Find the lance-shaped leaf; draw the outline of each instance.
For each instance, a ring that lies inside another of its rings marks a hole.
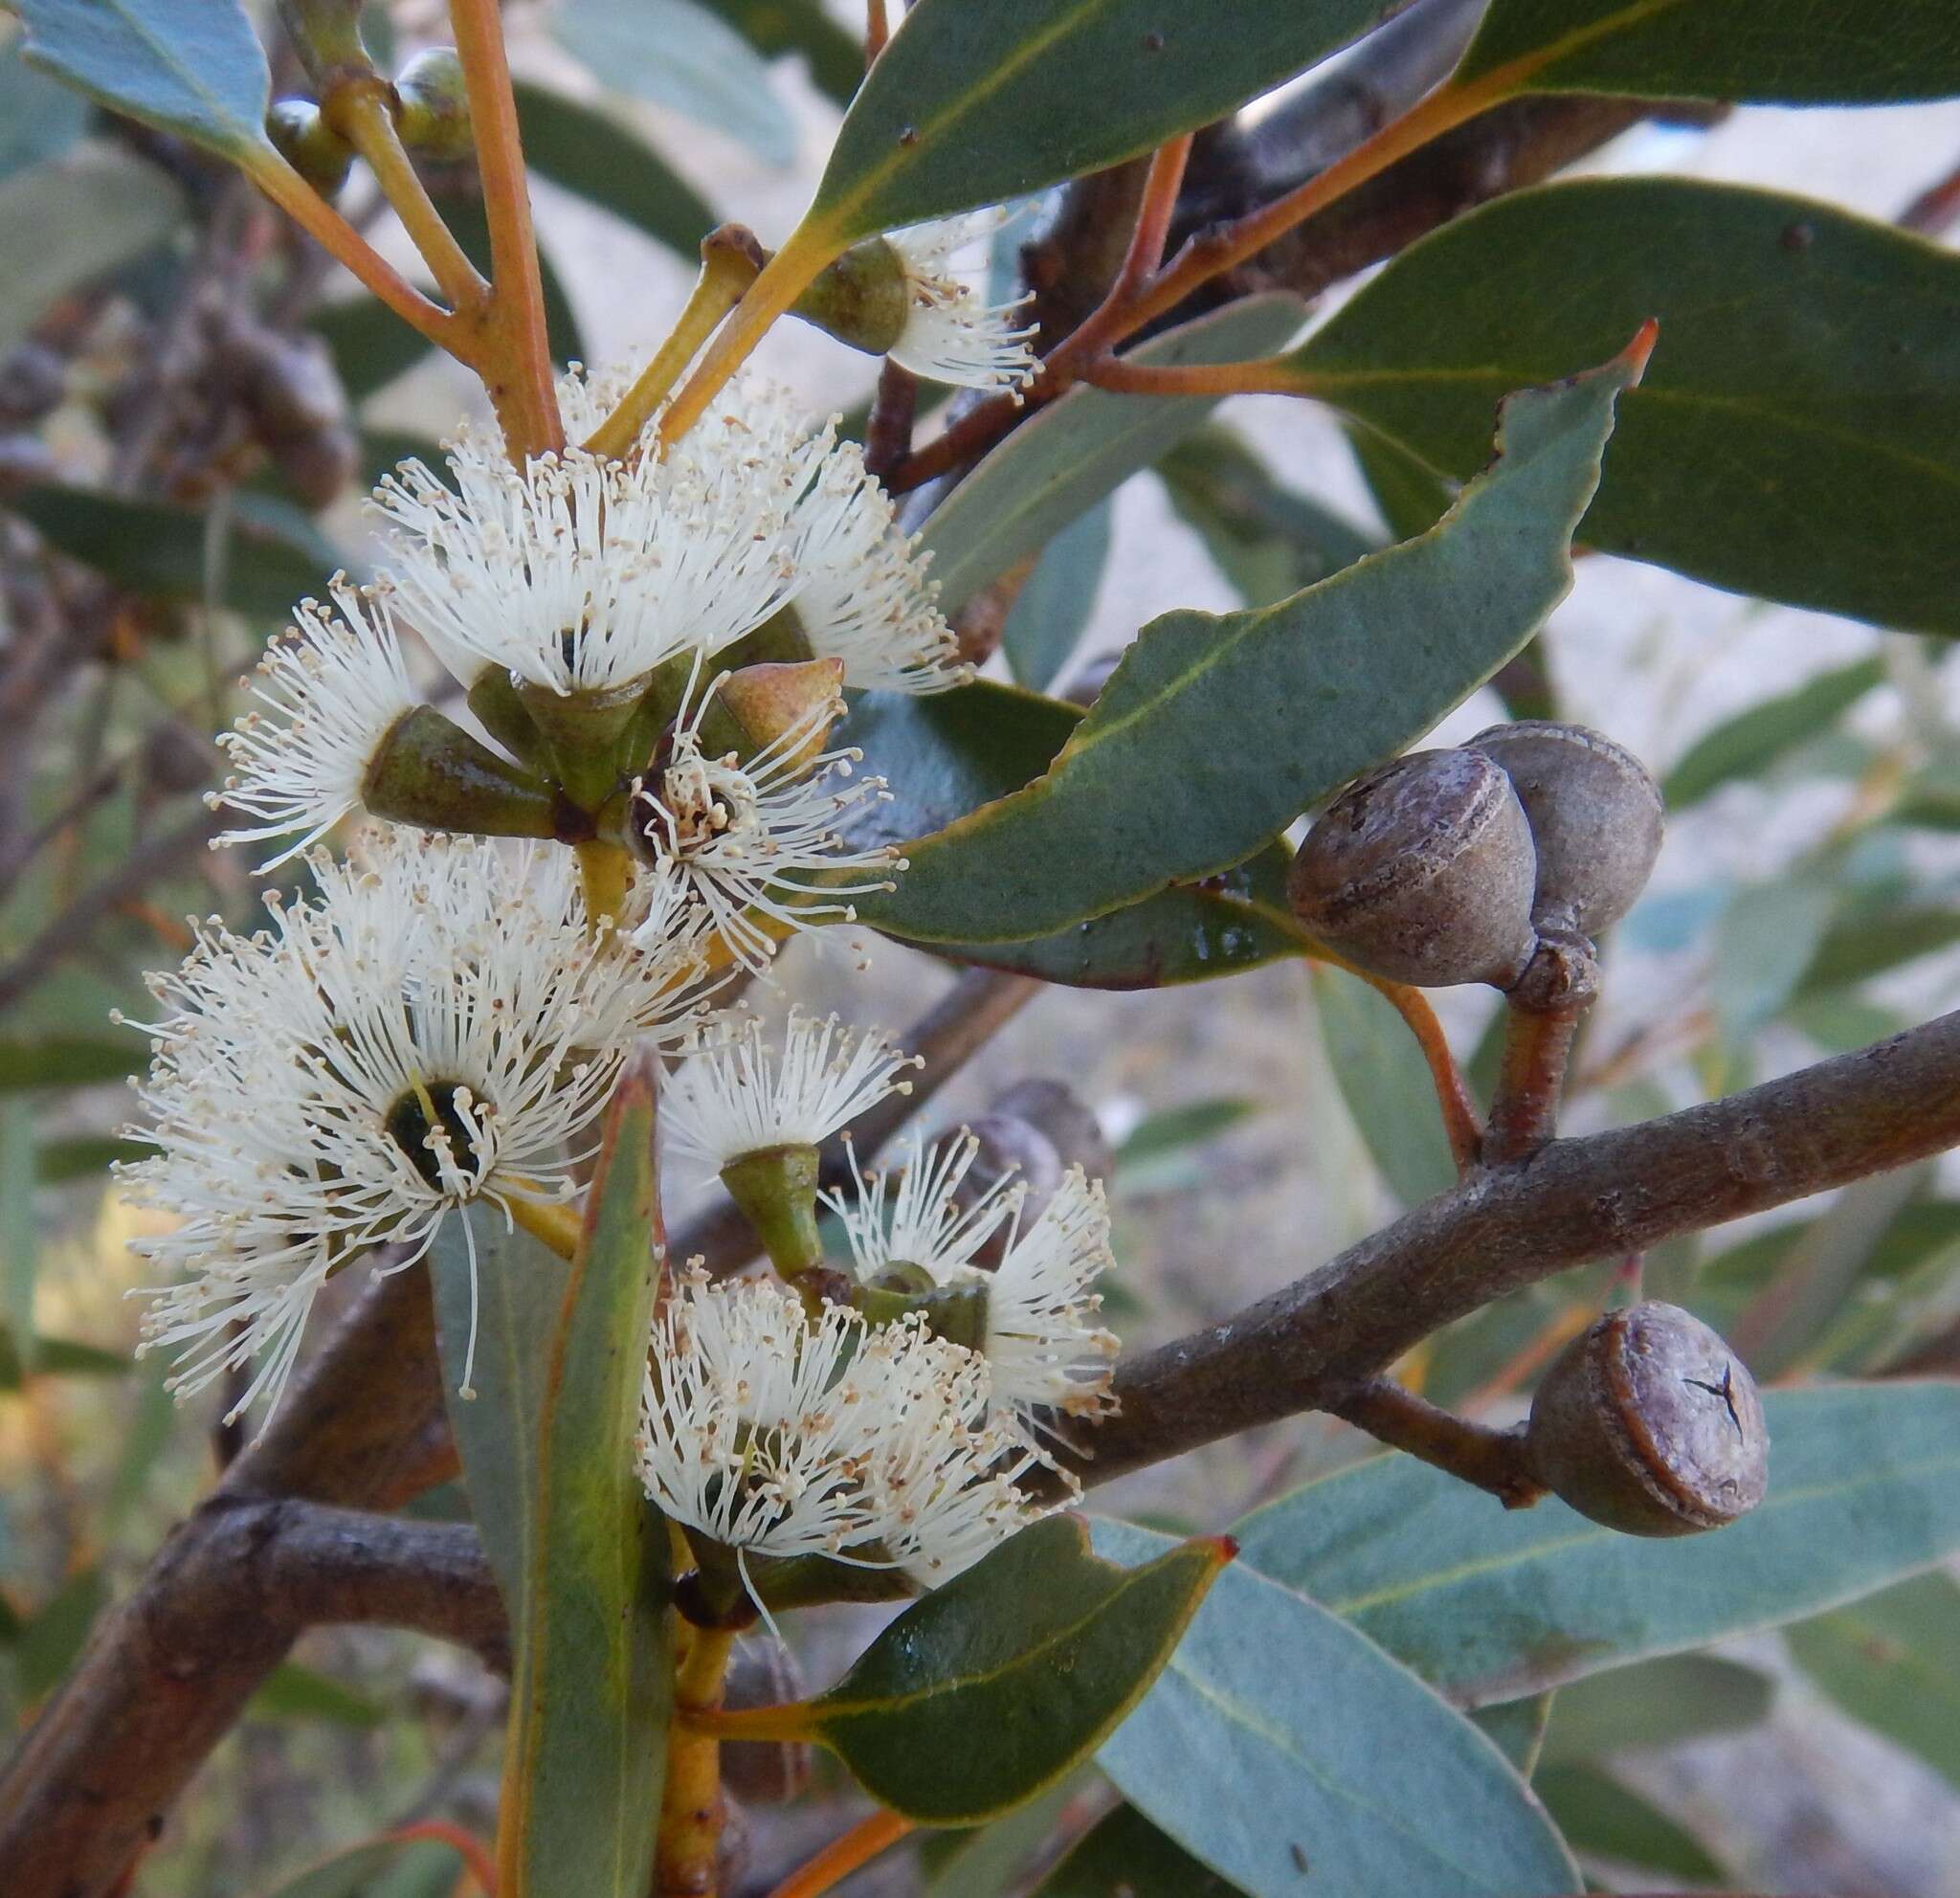
[[[1222,1576],[1156,1686],[1098,1753],[1098,1762],[1134,1806],[1194,1856],[1254,1898],[1301,1898],[1301,1893],[1396,1893],[1398,1898],[1527,1898],[1579,1890],[1579,1879],[1555,1830],[1529,1790],[1490,1740],[1377,1646],[1303,1596],[1236,1565]],[[1130,1560],[1163,1548],[1168,1538],[1129,1524],[1098,1522],[1096,1546]]]
[[[1719,1531],[1667,1542],[1630,1537],[1588,1522],[1552,1499],[1526,1511],[1504,1512],[1458,1482],[1405,1456],[1380,1457],[1298,1490],[1250,1516],[1238,1527],[1246,1562],[1340,1613],[1454,1699],[1467,1705],[1509,1699],[1599,1671],[1798,1619],[1877,1589],[1960,1551],[1960,1387],[1903,1382],[1768,1392],[1763,1402],[1772,1448],[1770,1491],[1757,1510]]]
[[[1960,18],[1947,0],[1495,0],[1456,74],[1456,82],[1479,81],[1500,92],[1573,91],[1664,99],[1704,98],[1771,103],[1855,104],[1937,99],[1960,92]]]
[[[542,1418],[550,1363],[548,1346],[564,1305],[568,1264],[523,1228],[510,1228],[495,1208],[477,1206],[444,1221],[431,1252],[431,1269],[445,1399],[474,1518],[510,1613],[521,1606],[538,1519]]]
[[[1570,532],[1592,496],[1618,393],[1637,379],[1653,338],[1648,328],[1616,359],[1569,382],[1510,396],[1502,409],[1495,463],[1427,534],[1362,560],[1272,608],[1236,614],[1173,612],[1147,626],[1048,773],[916,846],[896,892],[863,900],[859,911],[873,927],[920,942],[981,942],[1044,934],[1241,861],[1318,798],[1420,736],[1519,650],[1570,586]]]
[[[1192,1858],[1132,1806],[1123,1805],[1110,1812],[1084,1836],[1040,1886],[1036,1898],[1111,1898],[1111,1894],[1127,1893],[1130,1898],[1237,1898],[1237,1888]]]
[[[1204,8],[1176,8],[1147,0],[918,0],[865,80],[844,120],[804,230],[836,248],[884,230],[1013,198],[1130,156],[1218,118],[1369,31],[1385,11],[1379,0],[1211,0]]]
[[[1698,181],[1650,178],[1582,181],[1514,194],[1444,228],[1391,264],[1289,358],[1305,385],[1448,476],[1466,477],[1480,462],[1487,406],[1504,390],[1597,354],[1646,315],[1659,318],[1664,339],[1651,373],[1625,400],[1599,493],[1578,532],[1586,545],[1674,568],[1722,587],[1919,631],[1960,632],[1960,258],[1916,237],[1802,198]]]
[[[1214,1537],[1172,1546],[1139,1569],[1123,1569],[1091,1553],[1083,1522],[1064,1515],[1033,1526],[894,1621],[835,1687],[810,1705],[810,1734],[836,1752],[874,1798],[916,1821],[940,1825],[976,1824],[1036,1795],[1091,1753],[1144,1694],[1166,1663],[1202,1597],[1233,1554],[1231,1543]]]
[[[527,1568],[514,1625],[514,1664],[500,1815],[500,1868],[502,1898],[590,1898],[593,1892],[639,1893],[650,1885],[671,1692],[665,1528],[644,1501],[632,1458],[656,1283],[658,1236],[653,1146],[655,1109],[650,1080],[641,1069],[623,1082],[608,1118],[606,1138],[547,1360],[532,1528],[523,1540]]]
[[[907,844],[1038,777],[1066,742],[1082,714],[1072,705],[984,681],[929,698],[873,693],[859,699],[835,740],[864,749],[867,768],[885,777],[893,792],[891,802],[868,803],[853,841]],[[1053,935],[1017,942],[934,945],[940,954],[1070,986],[1108,989],[1158,987],[1231,974],[1301,950],[1300,941],[1283,927],[1288,852],[1275,845],[1216,880],[1176,887]]]
[[[271,82],[264,54],[241,0],[19,0],[28,59],[117,111],[237,160],[272,152],[263,128]]]

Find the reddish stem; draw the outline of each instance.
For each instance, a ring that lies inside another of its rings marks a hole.
[[[866,1818],[777,1886],[768,1898],[818,1898],[911,1830],[913,1822],[893,1812],[880,1810]]]

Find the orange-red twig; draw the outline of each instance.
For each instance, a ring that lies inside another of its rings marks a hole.
[[[458,1826],[443,1820],[425,1820],[401,1827],[388,1835],[394,1842],[405,1842],[426,1840],[447,1844],[461,1857],[469,1872],[487,1898],[497,1898],[498,1887],[495,1867],[487,1851],[480,1842]]]
[[[867,19],[865,36],[865,59],[867,68],[876,61],[890,37],[886,0],[867,0]]]
[[[768,1898],[818,1898],[912,1829],[912,1821],[889,1811],[879,1811],[858,1823],[777,1886]]]
[[[1414,1037],[1430,1071],[1450,1147],[1459,1173],[1476,1164],[1484,1138],[1475,1101],[1448,1045],[1440,1021],[1421,990],[1374,977],[1354,970],[1395,1007]]]

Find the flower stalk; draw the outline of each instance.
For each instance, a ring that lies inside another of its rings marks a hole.
[[[656,1888],[658,1898],[712,1898],[717,1887],[716,1859],[726,1809],[721,1783],[719,1738],[692,1722],[721,1709],[735,1634],[729,1630],[695,1626],[676,1671],[674,1715],[670,1728],[656,1855]]]

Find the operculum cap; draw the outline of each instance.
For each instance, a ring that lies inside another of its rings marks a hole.
[[[855,245],[828,266],[792,305],[792,312],[846,345],[874,355],[883,355],[896,346],[904,330],[911,304],[911,283],[904,259],[891,243],[880,235]]]
[[[549,788],[526,770],[499,755],[430,705],[416,705],[396,721],[378,746],[362,783],[362,803],[376,815],[421,830],[541,838],[556,836],[556,804]]]

